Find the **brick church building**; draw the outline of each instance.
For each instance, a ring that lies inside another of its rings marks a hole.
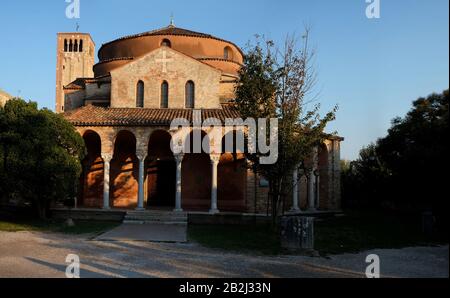
[[[209,35],[179,28],[172,24],[165,28],[123,37],[102,45],[98,52],[98,63],[95,63],[95,44],[89,34],[75,33],[59,33],[57,47],[56,110],[74,125],[85,141],[88,153],[83,163],[83,173],[81,177],[78,202],[78,207],[98,209],[152,210],[167,209],[178,211],[201,211],[215,214],[221,212],[266,213],[268,191],[267,182],[247,169],[245,156],[239,152],[173,154],[170,146],[172,137],[179,132],[169,128],[173,119],[185,118],[192,122],[196,116],[205,119],[213,117],[223,121],[227,118],[239,118],[237,112],[232,108],[235,84],[243,61],[243,52],[238,46],[231,42]],[[340,143],[342,139],[338,137],[328,137],[316,151],[312,159],[316,168],[310,173],[293,173],[293,185],[288,207],[295,211],[306,210],[336,210],[340,208]],[[208,130],[203,128],[200,135],[208,141]],[[183,136],[191,139],[194,127]]]

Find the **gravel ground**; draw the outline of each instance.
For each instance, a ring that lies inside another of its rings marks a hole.
[[[81,277],[132,277],[137,278],[166,277],[187,277],[191,278],[220,277],[251,277],[260,278],[283,277],[364,277],[366,263],[365,259],[368,254],[379,254],[381,261],[381,277],[448,277],[449,263],[449,247],[423,247],[387,250],[375,250],[358,254],[344,254],[328,258],[300,256],[253,256],[205,248],[195,243],[177,244],[121,241],[111,242],[93,241],[85,236],[71,236],[52,233],[30,232],[18,232],[14,233],[0,232],[0,277],[47,277],[64,278],[66,267],[65,259],[68,254],[78,254],[81,262]]]

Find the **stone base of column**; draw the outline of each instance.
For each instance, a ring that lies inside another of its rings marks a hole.
[[[212,215],[220,213],[221,212],[217,209],[211,209],[210,211],[209,209],[209,213]]]
[[[135,211],[146,211],[146,209],[144,208],[136,208]]]
[[[105,206],[101,208],[104,210],[111,210],[111,207],[107,207]]]
[[[176,209],[176,208],[172,211],[174,212],[178,212],[179,213],[185,211],[182,209]]]
[[[299,208],[292,208],[288,211],[291,212],[301,212],[301,209]]]

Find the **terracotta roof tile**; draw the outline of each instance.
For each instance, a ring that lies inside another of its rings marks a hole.
[[[102,76],[95,78],[78,78],[72,82],[62,88],[69,90],[73,90],[84,89],[86,88],[86,83],[109,83],[111,82],[111,78],[109,74],[107,75]]]
[[[98,65],[110,62],[117,61],[130,61],[135,59],[132,57],[116,57],[118,58],[114,58],[102,60],[100,61],[96,64],[93,66]]]
[[[144,36],[165,35],[178,35],[191,36],[209,38],[216,38],[211,35],[180,28],[173,26],[168,26],[163,28],[162,28],[145,32],[137,34],[130,35],[119,38],[113,41],[123,40],[126,39],[140,37]]]
[[[238,46],[231,42],[214,36],[209,34],[202,33],[177,27],[173,25],[168,26],[163,28],[158,29],[137,34],[130,35],[122,37],[104,44],[102,46],[100,49],[107,45],[118,41],[135,38],[147,36],[173,35],[184,36],[188,36],[213,39],[229,43],[233,45],[243,54],[242,50]]]
[[[76,80],[63,87],[65,89],[85,89],[86,84],[85,79],[86,78],[77,78]]]
[[[89,105],[72,111],[64,113],[65,118],[70,122],[76,126],[169,126],[174,119],[181,118],[187,119],[190,122],[192,122],[193,110],[189,109],[163,109],[129,108],[106,108]],[[226,118],[239,118],[239,113],[232,107],[227,106],[220,109],[204,109],[200,110],[202,114],[202,119],[213,118],[218,118],[223,124]]]

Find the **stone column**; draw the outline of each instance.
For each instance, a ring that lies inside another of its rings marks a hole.
[[[316,203],[315,205],[316,197],[316,190],[315,186],[316,171],[318,167],[318,156],[319,148],[315,147],[313,151],[312,162],[312,168],[308,174],[308,206],[309,206],[308,210],[311,211],[315,211],[316,209]]]
[[[314,182],[315,178],[314,171],[310,171],[307,176],[308,184],[308,188],[307,192],[308,196],[308,211],[315,211],[315,195]]]
[[[177,154],[176,156],[175,154],[176,166],[176,203],[174,211],[177,212],[181,212],[183,211],[182,206],[182,164],[184,156],[183,154]]]
[[[110,197],[110,163],[112,159],[112,154],[102,154],[102,158],[104,162],[104,180],[103,201],[103,209],[108,210],[110,209],[110,201],[109,203]]]
[[[220,160],[220,156],[219,154],[210,155],[210,156],[212,168],[212,176],[211,197],[211,206],[210,213],[213,214],[219,213],[217,201],[217,192],[218,184],[217,180],[218,176],[218,165]]]
[[[293,199],[291,211],[293,212],[297,212],[300,211],[299,204],[298,191],[299,193],[299,184],[298,169],[297,166],[293,173],[292,181],[293,185]]]
[[[320,208],[320,174],[319,170],[316,170],[314,174],[315,180],[315,197],[316,207],[319,208]]]
[[[141,153],[137,153],[137,157],[139,161],[139,166],[138,187],[138,205],[136,210],[140,211],[144,211],[145,210],[144,205],[144,190],[145,172],[145,164],[146,154]]]
[[[340,149],[340,143],[343,139],[335,139],[332,144],[333,148],[332,149],[332,164],[333,162],[332,170],[332,177],[329,178],[328,187],[331,188],[331,194],[328,196],[331,196],[331,207],[333,210],[337,210],[341,209],[341,167],[340,160],[341,162]]]

